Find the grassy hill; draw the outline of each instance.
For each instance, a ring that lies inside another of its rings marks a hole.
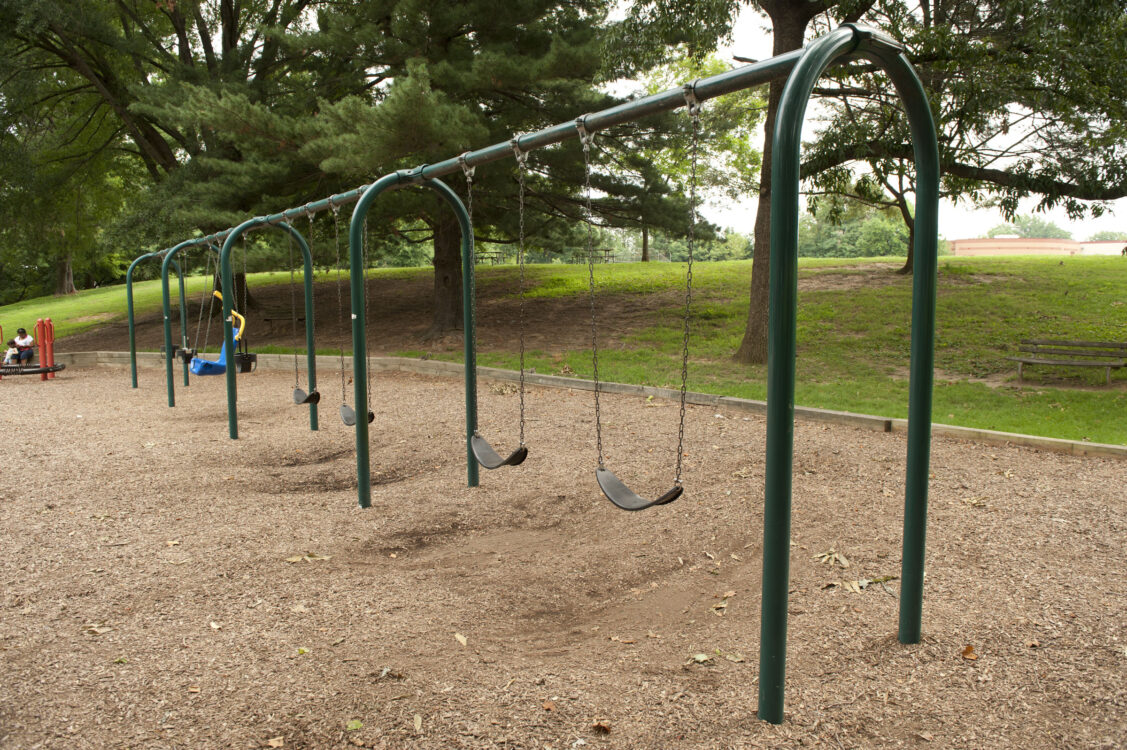
[[[942,258],[939,266],[934,418],[936,422],[1127,445],[1127,370],[1116,371],[1111,388],[1102,385],[1103,371],[1030,368],[1024,387],[1017,387],[1014,363],[1005,360],[1023,337],[1127,341],[1127,260],[1116,257]],[[803,405],[899,417],[906,417],[911,281],[894,273],[888,259],[804,261],[800,265],[796,402]],[[626,264],[599,267],[598,302],[606,322],[608,345],[600,352],[600,377],[605,380],[664,386],[679,385],[683,266],[668,264]],[[737,365],[730,360],[742,335],[746,314],[750,261],[696,264],[689,387],[695,390],[762,399],[766,393],[765,367]],[[124,318],[124,288],[112,286],[67,298],[35,300],[0,308],[4,332],[50,314],[62,336]],[[590,351],[562,333],[590,325],[582,315],[568,315],[541,327],[539,340],[571,342],[558,346],[539,345],[529,351],[528,365],[538,371],[591,376]],[[528,268],[528,307],[568,302],[577,311],[586,294],[586,268],[581,266],[541,265]],[[483,304],[515,305],[516,267],[479,267],[479,294]],[[481,351],[480,364],[516,368],[518,331],[512,314],[501,346]],[[423,289],[430,269],[373,270],[372,279],[393,283],[408,281]],[[160,291],[156,281],[136,285],[135,302],[139,317],[159,310]],[[258,289],[288,282],[288,274],[258,274],[249,280]],[[645,308],[645,316],[617,317],[621,307]],[[408,346],[385,352],[418,357],[425,350]],[[204,279],[191,279],[191,294],[199,295]],[[428,355],[458,360],[457,349]],[[430,299],[422,293],[416,304],[424,310]],[[267,349],[285,351],[285,340]]]

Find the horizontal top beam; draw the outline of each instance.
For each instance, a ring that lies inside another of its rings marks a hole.
[[[369,186],[365,185],[349,191],[331,196],[274,214],[257,218],[257,225],[272,225],[311,215],[327,209],[333,209],[353,203],[366,191]],[[213,244],[222,245],[223,241],[233,232],[235,228],[229,228],[216,233],[186,241],[175,246],[182,248]],[[162,255],[168,253],[172,248],[167,248],[154,254]]]
[[[410,171],[407,176],[413,181],[432,179],[459,171],[466,167],[473,167],[513,156],[515,148],[526,152],[578,137],[580,124],[590,133],[661,112],[671,111],[688,104],[690,95],[699,102],[768,82],[786,76],[794,68],[804,51],[799,49],[762,61],[731,70],[656,94],[625,102],[601,111],[587,114],[572,122],[558,124],[542,130],[516,137],[510,142],[500,143],[431,165],[425,165]]]

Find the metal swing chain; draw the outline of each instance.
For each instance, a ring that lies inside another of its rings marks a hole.
[[[697,194],[701,104],[695,95],[695,83],[684,85],[683,92],[692,122],[690,192],[690,220],[688,242],[688,257],[686,273],[686,286],[683,322],[683,338],[678,437],[676,460],[675,484],[682,484],[683,455],[690,332],[690,311],[692,295],[692,269],[695,246],[698,203]]]
[[[334,231],[334,245],[337,276],[338,326],[338,335],[342,335],[345,327],[342,286],[342,268],[340,252],[339,231],[339,207],[331,202],[330,198],[329,205],[333,215]],[[344,341],[342,337],[339,350],[339,365],[341,377],[342,404],[347,403],[347,388],[345,368]],[[311,231],[313,218],[310,214],[310,225]]]
[[[247,301],[249,293],[249,285],[247,275],[247,257],[248,251],[247,247],[248,243],[247,235],[245,232],[242,237],[242,261],[244,282],[243,289],[243,304],[241,308],[244,315],[248,314],[247,305]],[[237,298],[234,291],[232,291],[232,306],[234,309]]]
[[[369,300],[367,271],[369,266],[369,232],[367,215],[365,216],[362,234],[362,260],[363,268],[362,273],[363,293],[365,308],[365,318],[368,314]],[[367,413],[362,417],[366,420],[372,412],[372,376],[368,352],[367,339],[365,339],[366,381],[366,403]],[[365,326],[365,336],[367,336],[367,326]]]
[[[293,258],[293,235],[287,232],[287,242],[288,260],[290,275],[291,321],[291,336],[295,344],[293,359],[295,380],[294,385],[295,389],[300,388],[298,354],[296,343],[298,342],[297,331],[297,323],[295,277],[295,272]]]
[[[213,293],[209,295],[208,315],[207,326],[205,331],[204,344],[204,352],[206,352],[209,340],[211,323],[214,313],[215,295]],[[219,274],[219,259],[217,254],[215,266],[215,273]],[[213,275],[211,282],[213,291],[215,280]]]
[[[208,282],[214,283],[214,278],[210,275],[211,261],[210,253],[205,252],[205,280],[200,304],[200,308],[196,331],[192,348],[199,352],[199,342],[200,330],[203,326],[203,316],[204,304],[203,297],[209,297],[214,301],[214,295],[208,295]],[[208,308],[209,312],[208,317],[208,333],[210,328],[210,322],[212,306],[209,303]],[[208,245],[206,250],[211,250],[213,246]],[[205,336],[205,350],[207,340]]]
[[[470,284],[467,292],[471,301],[470,308],[470,320],[463,322],[463,329],[469,328],[472,332],[471,339],[472,350],[476,369],[478,347],[476,317],[477,302],[476,289],[476,244],[473,240],[473,180],[476,168],[466,163],[466,152],[459,156],[459,163],[464,173],[467,189],[467,198],[466,205],[471,234],[470,241],[471,245],[470,264]],[[480,437],[476,420],[473,426],[473,434]],[[477,414],[477,394],[475,389],[474,398],[474,413]]]
[[[589,297],[591,317],[592,350],[596,437],[599,469],[605,469],[601,427],[601,413],[598,368],[598,343],[595,295],[593,222],[590,150],[594,135],[585,127],[585,116],[576,119],[576,125],[583,151],[585,177],[584,188],[587,229],[586,247],[589,276]]]
[[[525,330],[526,320],[525,297],[525,196],[526,192],[525,173],[529,154],[521,150],[518,138],[513,138],[511,144],[518,168],[519,202],[518,261],[519,269],[519,360],[520,370],[519,393],[519,446],[525,447]]]

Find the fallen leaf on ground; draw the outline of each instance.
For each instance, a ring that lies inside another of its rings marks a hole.
[[[713,661],[712,655],[705,653],[698,653],[693,655],[689,658],[691,663],[706,664]]]
[[[357,719],[349,721],[346,725],[346,731],[357,731],[363,727],[363,722]]]
[[[455,639],[463,646],[467,646],[467,638],[461,634],[456,632],[454,635]]]
[[[112,626],[99,623],[91,623],[84,626],[84,631],[89,634],[94,635],[100,635],[113,630]]]
[[[414,717],[414,724],[415,732],[417,733],[421,732],[422,724],[422,719],[421,715],[417,714]]]
[[[284,741],[283,737],[277,737],[266,740],[266,746],[272,748],[280,748],[284,746]]]
[[[189,686],[186,690],[190,693],[199,693],[202,689],[198,686]]]
[[[975,648],[969,644],[962,650],[961,654],[964,659],[973,661],[978,659],[978,656],[975,652]]]
[[[169,547],[176,546],[180,545],[180,541],[176,540],[168,540],[170,541],[166,541],[166,546]]]
[[[542,705],[543,709],[546,711],[554,711],[556,707],[554,703],[549,700],[545,700]]]
[[[603,734],[609,734],[611,730],[610,723],[603,721],[597,721],[592,724],[592,728],[596,733]]]
[[[814,559],[824,564],[837,564],[843,569],[849,568],[850,563],[843,553],[839,552],[832,548],[815,556]]]

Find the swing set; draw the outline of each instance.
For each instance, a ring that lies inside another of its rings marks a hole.
[[[366,215],[373,202],[386,191],[421,185],[437,192],[456,214],[461,234],[465,380],[467,481],[470,487],[479,485],[479,470],[521,465],[526,458],[524,384],[524,216],[526,164],[530,151],[577,138],[583,147],[589,288],[591,308],[597,455],[596,479],[604,494],[621,509],[638,510],[670,503],[682,494],[682,467],[692,265],[687,265],[680,415],[675,475],[672,488],[652,501],[637,495],[604,464],[598,373],[598,335],[592,231],[591,148],[596,131],[685,106],[693,119],[692,225],[696,219],[695,176],[701,102],[782,78],[786,81],[773,127],[767,429],[758,717],[779,724],[783,717],[792,488],[797,295],[797,255],[801,132],[807,103],[821,74],[834,63],[864,60],[887,74],[903,103],[913,143],[917,187],[905,504],[898,640],[907,644],[920,642],[934,353],[939,167],[935,128],[926,94],[901,45],[882,33],[848,23],[801,49],[616,106],[434,164],[393,172],[364,187],[269,216],[253,218],[231,230],[182,243],[162,255],[166,350],[171,348],[168,267],[179,248],[223,241],[218,259],[223,289],[232,289],[231,250],[234,240],[250,228],[276,226],[290,232],[305,254],[306,313],[309,389],[315,391],[312,327],[311,276],[307,244],[286,222],[324,210],[355,202],[349,228],[349,269],[352,345],[353,404],[368,406],[369,419],[358,419],[346,402],[342,351],[342,420],[355,428],[359,505],[371,507],[369,425],[373,419],[367,355]],[[478,432],[474,250],[472,219],[472,184],[475,167],[513,156],[516,160],[521,217],[518,251],[521,279],[521,395],[519,444],[505,459]],[[235,372],[226,368],[229,437],[238,439]],[[224,341],[230,351],[234,346],[232,294],[222,298]],[[437,179],[461,171],[466,178],[469,209],[449,186]],[[170,407],[172,403],[172,364],[167,362]],[[341,265],[338,261],[338,299],[342,296]],[[316,403],[311,403],[312,428],[316,430]]]

